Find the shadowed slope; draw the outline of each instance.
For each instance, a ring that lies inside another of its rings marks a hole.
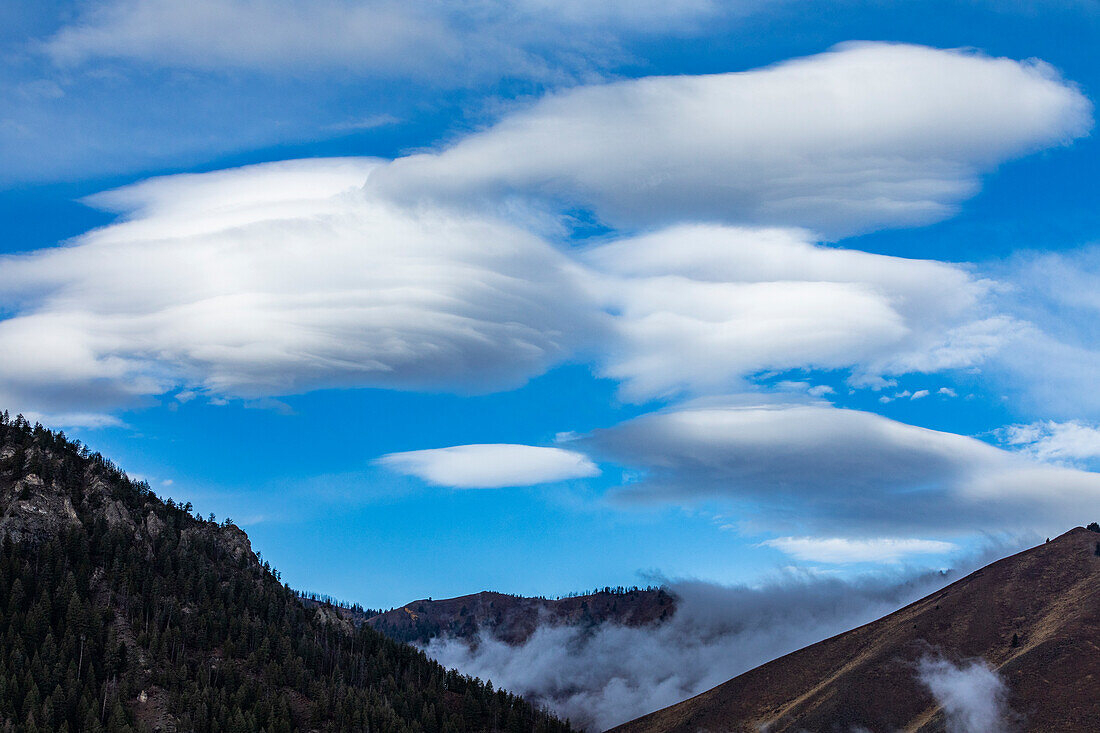
[[[1080,731],[1096,729],[1100,709],[1100,535],[1078,527],[1052,541],[994,563],[886,617],[765,664],[704,693],[615,728],[624,733],[667,731],[847,731],[862,728],[875,732],[945,730],[945,715],[917,675],[917,661],[932,653],[957,661],[980,657],[996,667],[1009,689],[1008,705],[1024,720],[1024,729],[1040,731]]]
[[[294,731],[391,731],[395,733],[566,732],[570,725],[489,684],[443,668],[418,651],[366,627],[357,628],[322,605],[308,606],[253,552],[246,534],[227,520],[220,524],[191,515],[192,505],[160,500],[144,483],[134,482],[107,460],[57,434],[0,411],[0,731],[104,732],[287,733]]]
[[[591,627],[606,623],[635,627],[658,623],[667,620],[675,610],[675,599],[664,589],[636,589],[614,590],[607,589],[589,594],[555,599],[524,597],[492,592],[483,592],[449,599],[416,601],[367,619],[366,623],[393,638],[404,641],[425,642],[438,634],[464,639],[472,639],[484,632],[510,644],[522,644],[542,624]]]

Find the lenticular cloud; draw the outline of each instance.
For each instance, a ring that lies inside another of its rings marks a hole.
[[[225,397],[256,398],[334,387],[373,387],[470,393],[514,388],[566,359],[583,359],[622,385],[622,396],[635,401],[741,391],[760,373],[802,368],[847,369],[853,385],[877,384],[891,375],[977,366],[1022,327],[989,309],[988,284],[959,266],[826,248],[814,232],[839,233],[931,221],[976,190],[978,173],[1008,158],[1081,136],[1091,124],[1089,102],[1044,65],[906,45],[857,44],[760,70],[711,76],[654,78],[577,88],[545,99],[442,151],[390,161],[357,158],[295,161],[155,179],[91,198],[89,203],[121,213],[122,220],[55,248],[0,259],[0,401],[18,410],[89,415],[129,406],[178,389]],[[607,222],[649,232],[619,235],[586,251],[549,238],[562,206],[588,206]]]
[[[66,409],[79,394],[94,409],[183,385],[223,395],[246,397],[294,393],[323,387],[364,386],[480,392],[515,386],[573,351],[591,330],[592,317],[569,271],[574,265],[541,239],[499,220],[453,210],[412,210],[364,195],[360,188],[373,164],[323,160],[256,166],[229,172],[158,179],[104,197],[100,202],[127,211],[129,220],[85,235],[67,246],[3,260],[0,288],[19,315],[0,322],[0,350],[15,357],[0,364],[1,397],[6,404]]]
[[[387,454],[378,459],[378,463],[395,471],[418,477],[432,484],[460,488],[496,488],[508,486],[524,486],[594,476],[600,473],[599,468],[583,454],[559,448],[511,444],[476,444]]]
[[[922,224],[949,216],[957,203],[978,191],[980,174],[1008,159],[1085,135],[1092,123],[1090,102],[1046,65],[903,44],[851,43],[821,54],[747,72],[696,76],[653,77],[578,88],[553,95],[438,154],[410,156],[372,178],[370,185],[399,197],[492,198],[511,193],[551,199],[594,209],[604,220],[619,226],[652,226],[675,220],[801,226],[833,237],[886,226]]]
[[[840,409],[824,403],[767,401],[751,396],[741,400],[703,400],[639,417],[584,438],[580,444],[599,457],[633,468],[638,478],[617,491],[619,501],[697,504],[717,500],[734,504],[743,529],[824,534],[843,526],[854,535],[873,537],[877,534],[948,535],[975,526],[994,526],[1013,531],[1042,531],[1043,527],[1072,525],[1100,499],[1100,476],[1094,473],[1043,464],[965,436],[912,426],[869,412]]]
[[[683,393],[702,394],[736,390],[738,379],[762,371],[798,368],[853,369],[853,382],[873,382],[880,376],[974,366],[1000,347],[1017,326],[1012,320],[986,312],[982,304],[991,285],[953,264],[906,259],[818,245],[802,230],[693,224],[676,226],[594,247],[581,256],[601,276],[599,292],[604,307],[614,312],[615,341],[608,344],[601,371],[621,383],[624,396],[639,399]]]

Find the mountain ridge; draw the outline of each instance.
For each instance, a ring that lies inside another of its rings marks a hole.
[[[529,597],[486,591],[445,599],[423,599],[359,620],[397,640],[422,643],[441,635],[472,641],[484,633],[512,645],[521,644],[542,624],[593,627],[606,623],[637,627],[660,623],[668,619],[676,608],[675,597],[663,588],[606,588],[595,592],[557,598]]]
[[[1007,687],[1007,704],[1031,731],[1087,731],[1100,717],[1100,614],[1100,535],[1079,526],[1048,542],[997,561],[885,617],[773,660],[692,698],[613,728],[622,733],[712,730],[745,731],[901,731],[926,733],[946,730],[946,712],[917,677],[919,661],[935,655],[958,663],[982,658],[998,672]]]
[[[191,515],[191,505],[160,500],[145,483],[131,480],[114,464],[63,435],[0,412],[0,731],[228,732],[371,731],[462,733],[486,730],[568,733],[569,724],[492,685],[441,667],[419,651],[365,627],[358,628],[327,608],[308,608],[267,563],[261,563],[244,532],[228,521],[221,523]]]

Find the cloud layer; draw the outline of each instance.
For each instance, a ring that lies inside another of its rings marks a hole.
[[[761,371],[799,368],[852,369],[855,383],[875,383],[891,375],[971,367],[999,349],[1019,327],[1013,320],[990,312],[985,302],[990,284],[957,265],[872,254],[817,245],[806,231],[693,224],[680,225],[598,246],[585,252],[582,259],[603,277],[595,290],[608,310],[618,314],[613,323],[616,340],[610,345],[602,373],[621,382],[625,396],[636,398],[743,389],[745,378]]]
[[[465,489],[525,486],[600,475],[598,467],[582,454],[559,448],[509,444],[475,444],[388,454],[377,460],[379,464],[398,472],[419,477],[430,484]]]
[[[665,35],[692,30],[702,18],[735,16],[762,3],[742,0],[725,9],[710,0],[677,0],[673,2],[603,3],[485,0],[475,3],[450,3],[428,0],[353,2],[349,0],[198,0],[184,4],[163,0],[109,0],[88,9],[45,41],[44,49],[57,63],[69,65],[103,59],[122,59],[156,66],[221,71],[240,70],[302,74],[320,71],[342,71],[354,75],[429,80],[446,86],[507,76],[543,79],[592,71],[623,55],[618,42],[635,35]]]
[[[0,365],[0,401],[25,409],[61,410],[110,408],[179,387],[227,396],[254,397],[293,393],[319,388],[367,386],[480,392],[516,386],[572,352],[594,323],[566,258],[537,237],[500,221],[451,210],[411,210],[364,196],[359,188],[376,162],[313,160],[263,165],[217,173],[156,179],[96,198],[95,203],[127,212],[129,220],[88,234],[63,247],[3,259],[0,276],[3,306],[19,314],[0,322],[0,349],[11,356]]]
[[[1017,333],[1011,344],[990,366],[989,374],[1033,411],[1047,417],[1100,419],[1100,392],[1095,387],[1100,378],[1100,295],[1100,246],[1092,245],[1062,252],[1050,253],[1025,252],[1018,254],[998,269],[997,276],[1011,286],[1000,293],[995,306],[1029,325]]]
[[[13,315],[0,323],[0,344],[13,356],[0,366],[0,398],[20,409],[57,413],[107,410],[177,389],[241,398],[280,396],[328,386],[483,392],[511,388],[569,358],[588,358],[631,399],[744,390],[753,375],[765,370],[803,368],[851,369],[853,383],[871,383],[885,376],[972,366],[995,352],[1016,323],[987,311],[987,283],[956,265],[876,255],[815,245],[805,231],[684,224],[578,251],[563,248],[500,215],[451,206],[397,204],[363,185],[389,164],[373,159],[314,159],[155,179],[92,197],[91,204],[125,215],[122,222],[89,233],[61,247],[0,259],[0,305]]]
[[[436,638],[425,647],[428,654],[447,666],[471,673],[543,704],[587,730],[603,730],[701,692],[772,659],[873,620],[939,588],[987,560],[979,558],[963,563],[961,573],[913,573],[900,577],[871,577],[849,580],[792,573],[757,587],[717,585],[694,580],[671,583],[670,590],[678,597],[677,610],[670,620],[654,627],[635,628],[606,624],[593,628],[541,625],[525,643],[515,648],[484,633],[475,645],[451,638]]]
[[[836,537],[779,537],[764,541],[760,545],[775,548],[801,562],[832,563],[871,562],[884,563],[894,563],[911,556],[924,554],[945,555],[958,549],[956,545],[948,542],[932,540],[884,538],[855,539]]]
[[[957,203],[977,192],[979,174],[1010,158],[1080,137],[1091,127],[1091,104],[1047,65],[902,44],[860,43],[844,45],[827,53],[748,72],[701,76],[656,77],[579,88],[555,94],[440,153],[408,157],[373,179],[370,185],[404,198],[471,198],[521,194],[591,208],[613,226],[650,226],[672,219],[806,227],[833,237],[885,226],[922,224],[949,216]]]
[[[800,531],[819,536],[842,526],[849,536],[943,536],[975,529],[1049,531],[1081,522],[1100,499],[1100,475],[1041,464],[972,438],[911,426],[871,413],[837,408],[821,403],[763,403],[758,400],[739,404],[692,404],[646,415],[592,435],[588,446],[604,457],[641,471],[641,478],[619,490],[619,501],[690,503],[713,501],[735,504],[740,527],[751,530]]]
[[[122,214],[122,220],[55,248],[0,259],[0,401],[18,410],[91,416],[175,393],[216,398],[263,398],[337,386],[471,393],[510,389],[568,359],[581,360],[620,383],[624,398],[640,401],[747,391],[762,372],[844,370],[851,386],[881,385],[896,375],[973,368],[984,363],[1042,328],[996,308],[997,286],[963,266],[826,247],[804,226],[837,234],[941,218],[976,188],[979,174],[1012,157],[1079,137],[1092,125],[1088,100],[1045,65],[907,45],[863,43],[760,70],[699,77],[661,77],[581,87],[546,98],[439,153],[398,158],[288,161],[204,174],[163,177],[93,197],[90,203]],[[680,406],[594,434],[587,445],[644,476],[619,497],[689,503],[717,499],[738,504],[744,525],[818,538],[836,520],[864,539],[917,538],[983,525],[1028,527],[1070,521],[1098,495],[1095,475],[1041,464],[968,438],[903,425],[872,414],[809,403]],[[535,477],[557,471],[517,449],[562,459],[564,450],[515,447],[496,475],[475,475],[484,458],[453,449],[391,457],[392,464],[444,485],[516,484],[523,463]],[[588,247],[571,243],[560,225],[571,206],[588,206],[621,228]],[[1068,304],[1049,283],[1065,268],[1050,262],[1028,269],[1056,303],[1090,312],[1097,306],[1085,296]],[[573,455],[572,473],[593,468]]]

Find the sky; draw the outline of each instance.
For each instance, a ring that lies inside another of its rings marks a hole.
[[[489,589],[538,596],[672,578],[747,584],[789,567],[841,576],[947,566],[995,540],[1043,538],[1095,519],[1100,499],[1100,209],[1093,177],[1100,164],[1094,130],[1100,75],[1094,56],[1100,13],[1095,2],[803,0],[361,2],[102,0],[3,4],[0,25],[0,404],[79,438],[158,491],[238,524],[291,585],[380,608]]]

